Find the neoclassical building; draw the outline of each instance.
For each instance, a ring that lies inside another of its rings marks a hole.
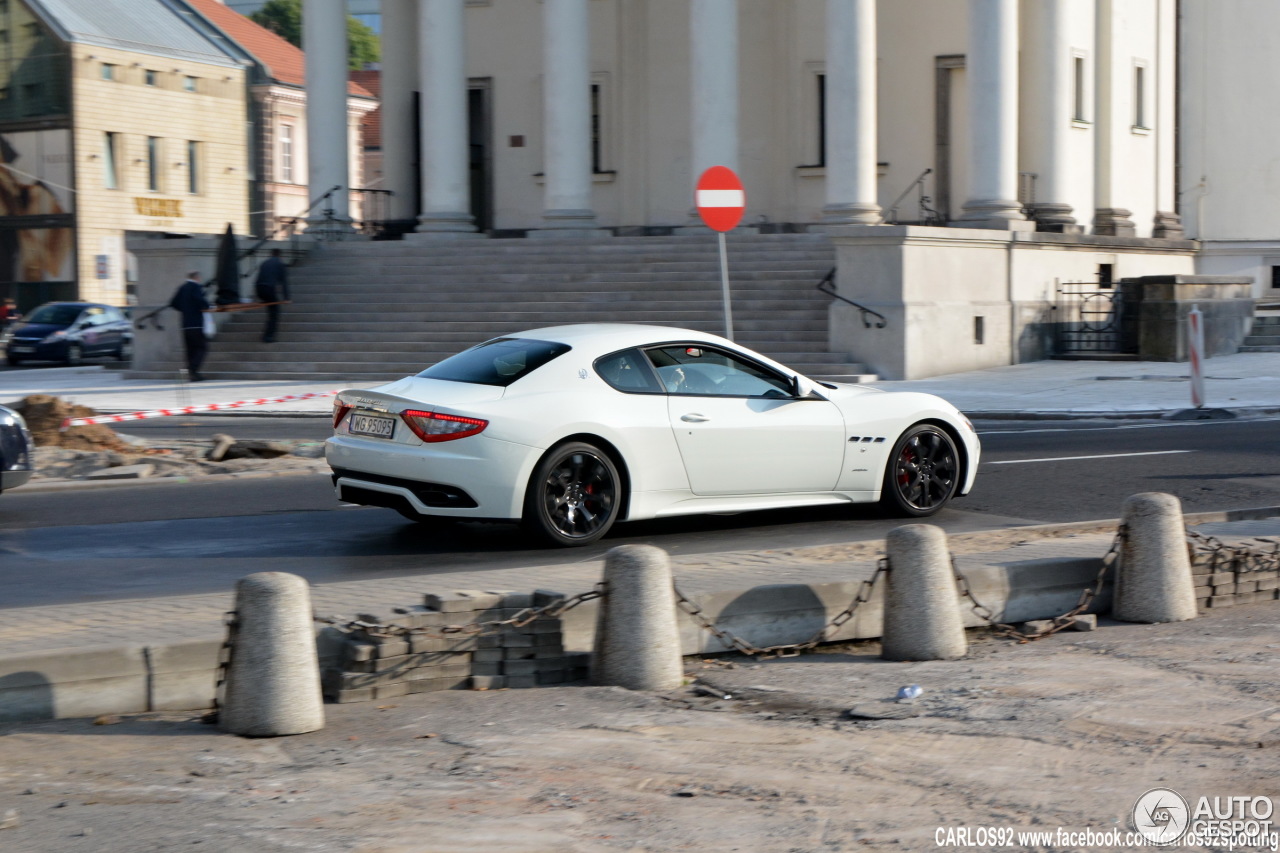
[[[697,233],[692,190],[702,170],[720,164],[738,171],[747,193],[744,227],[772,233],[825,230],[837,248],[839,294],[878,311],[887,323],[873,329],[855,307],[833,304],[829,346],[872,365],[882,375],[906,378],[1014,363],[1052,355],[1063,324],[1062,295],[1081,284],[1105,289],[1125,277],[1194,274],[1196,244],[1184,238],[1177,188],[1178,1],[1167,0],[382,0],[382,186],[393,191],[392,214],[416,241],[488,235],[575,240],[605,234]],[[338,132],[344,77],[309,65],[311,185],[340,183],[351,155]],[[345,55],[345,0],[304,0],[304,50],[311,56]]]
[[[382,0],[385,186],[396,191],[396,216],[416,219],[418,232],[679,227],[690,223],[691,185],[706,166],[728,165],[739,172],[749,194],[746,222],[781,229],[897,222],[1109,236],[1181,238],[1175,187],[1175,80],[1177,43],[1176,0],[499,0]],[[309,55],[343,55],[345,0],[305,0],[304,48]],[[348,156],[339,134],[312,133],[312,184],[338,181]],[[315,121],[337,123],[345,77],[319,70],[308,83]]]

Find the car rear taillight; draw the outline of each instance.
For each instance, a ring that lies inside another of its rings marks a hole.
[[[487,427],[488,421],[474,418],[417,410],[408,410],[401,413],[401,417],[418,437],[425,442],[442,442],[461,438],[478,434]]]
[[[352,407],[343,403],[339,400],[335,398],[333,405],[333,426],[335,430]]]

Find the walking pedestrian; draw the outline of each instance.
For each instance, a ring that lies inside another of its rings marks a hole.
[[[208,340],[205,333],[205,312],[210,309],[197,271],[192,271],[176,291],[168,305],[181,313],[183,337],[190,382],[204,381],[204,377],[200,373],[200,368],[208,351]]]
[[[5,298],[2,305],[0,303],[0,331],[2,331],[9,325],[20,319],[21,315],[13,298]]]
[[[267,323],[263,333],[262,342],[275,343],[280,315],[280,302],[289,300],[287,273],[287,267],[281,258],[281,249],[273,248],[270,256],[259,268],[255,288],[256,294],[259,301],[267,304]]]

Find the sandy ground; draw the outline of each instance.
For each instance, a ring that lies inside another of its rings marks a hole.
[[[1127,831],[1134,802],[1151,787],[1169,787],[1193,803],[1201,796],[1280,797],[1280,605],[1257,605],[1216,611],[1193,622],[1151,626],[1105,623],[1094,633],[1065,633],[1027,646],[971,633],[970,656],[953,662],[893,663],[880,661],[875,643],[829,647],[819,654],[757,663],[741,657],[687,658],[690,685],[663,695],[584,686],[484,692],[454,691],[405,697],[386,704],[327,706],[326,729],[302,736],[253,740],[223,734],[186,713],[0,726],[0,850],[18,853],[198,851],[360,851],[364,853],[540,851],[817,851],[1005,849],[1055,851],[1130,847],[1010,841],[1003,846],[937,844],[939,829],[970,827]],[[924,693],[911,705],[892,701],[899,687],[918,683]],[[852,719],[849,710],[868,715],[915,714],[903,719]]]

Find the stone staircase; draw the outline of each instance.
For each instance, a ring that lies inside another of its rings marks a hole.
[[[1244,338],[1239,352],[1280,352],[1280,313],[1272,311],[1265,313],[1256,313],[1250,334]]]
[[[653,323],[724,334],[717,240],[711,236],[627,237],[568,242],[521,239],[444,242],[349,242],[321,244],[290,271],[292,304],[285,306],[276,344],[260,343],[264,311],[235,313],[220,329],[202,373],[215,379],[388,381],[412,374],[469,346],[497,336],[546,326],[594,322]],[[810,376],[852,382],[875,379],[845,355],[827,352],[829,298],[815,287],[834,265],[834,250],[825,235],[792,235],[730,235],[728,252],[735,340]],[[173,377],[181,366],[177,352],[172,359],[129,374],[140,378]]]

